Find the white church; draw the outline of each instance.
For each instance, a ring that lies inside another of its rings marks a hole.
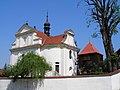
[[[13,64],[17,63],[18,57],[22,55],[23,54],[30,52],[34,52],[39,55],[44,57],[48,63],[52,66],[52,71],[47,75],[49,76],[53,76],[57,75],[64,76],[69,76],[76,75],[77,71],[77,64],[76,66],[77,60],[77,47],[75,43],[74,36],[74,32],[72,30],[68,30],[64,31],[64,33],[60,35],[55,36],[51,36],[50,33],[50,23],[48,21],[48,16],[47,14],[46,21],[44,24],[44,32],[38,31],[35,26],[33,29],[32,27],[28,25],[28,23],[25,24],[16,32],[15,37],[16,35],[16,39],[12,44],[12,46],[10,50],[11,54],[10,59],[10,65],[15,65]]]

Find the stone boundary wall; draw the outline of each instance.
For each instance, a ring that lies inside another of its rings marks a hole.
[[[99,75],[88,75],[72,76],[63,76],[51,77],[47,77],[43,80],[40,80],[28,78],[23,78],[25,79],[18,78],[16,82],[15,81],[14,83],[12,78],[2,77],[0,77],[0,90],[120,90],[120,70],[118,70],[114,72],[109,74]]]

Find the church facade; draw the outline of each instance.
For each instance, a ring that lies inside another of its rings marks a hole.
[[[38,31],[35,26],[33,29],[32,27],[28,25],[28,23],[25,24],[16,32],[15,37],[16,35],[16,39],[12,44],[12,46],[10,50],[11,52],[10,61],[10,65],[12,65],[16,64],[19,57],[20,56],[23,54],[30,52],[34,52],[39,55],[44,57],[48,63],[52,66],[52,71],[47,74],[49,76],[61,75],[62,76],[69,76],[76,75],[77,67],[76,63],[77,61],[77,47],[75,43],[74,36],[74,32],[72,30],[68,30],[64,31],[64,33],[60,35],[55,36],[51,36],[50,33],[50,23],[48,21],[48,15],[46,21],[44,24],[44,32]]]

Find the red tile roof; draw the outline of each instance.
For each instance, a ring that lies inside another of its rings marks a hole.
[[[102,55],[95,47],[90,41],[85,47],[79,54],[80,55],[86,54],[97,53]]]
[[[37,36],[43,39],[45,39],[49,38],[45,33],[38,31],[37,34]]]
[[[54,36],[50,37],[45,40],[44,45],[51,44],[58,44],[62,43],[63,37],[64,39],[64,34],[56,36]]]
[[[43,45],[54,44],[58,44],[62,43],[63,37],[64,39],[64,34],[63,34],[56,36],[52,36],[48,37],[47,35],[42,32],[37,32],[37,36],[43,39],[42,40]]]

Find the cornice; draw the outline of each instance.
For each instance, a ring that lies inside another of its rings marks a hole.
[[[76,51],[80,50],[77,48],[78,47],[67,45],[69,44],[61,43],[59,44],[51,44],[43,45],[42,48],[53,48],[57,47],[70,49]]]
[[[11,52],[24,50],[35,48],[40,48],[42,46],[39,44],[33,44],[35,45],[31,45],[22,47],[18,47],[10,49]]]
[[[10,49],[11,52],[25,50],[35,48],[56,48],[54,47],[65,48],[70,49],[76,51],[80,50],[77,48],[78,47],[67,45],[69,44],[62,43],[60,44],[54,44],[42,45],[38,44],[26,46],[22,47],[18,47]]]

